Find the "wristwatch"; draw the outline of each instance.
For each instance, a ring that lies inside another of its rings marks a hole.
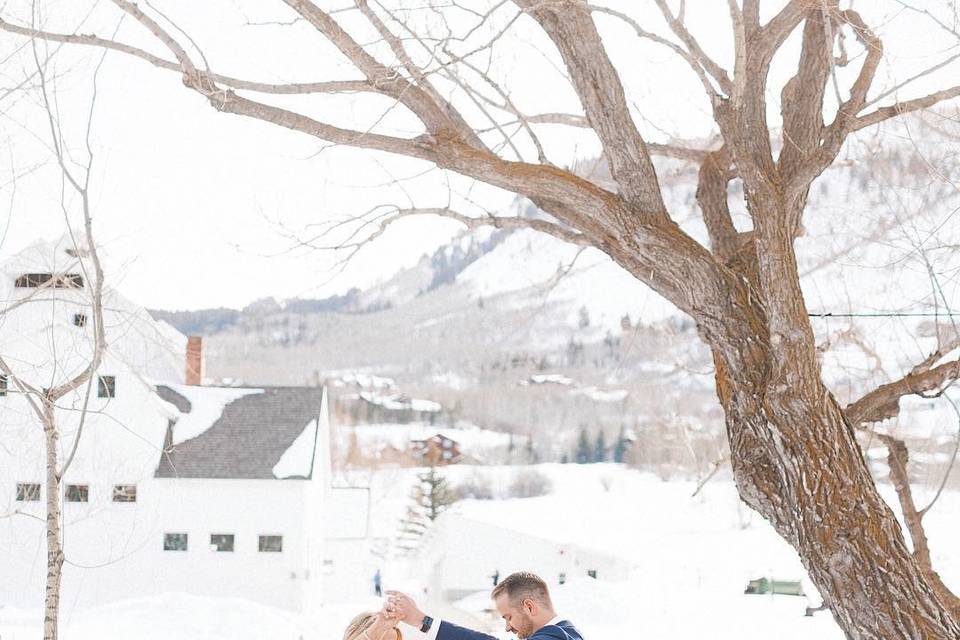
[[[425,615],[422,622],[420,629],[421,633],[427,633],[432,626],[434,621],[432,617]]]

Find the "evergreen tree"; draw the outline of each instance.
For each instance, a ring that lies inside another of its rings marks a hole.
[[[417,502],[413,501],[408,507],[404,519],[401,521],[396,544],[397,548],[402,552],[407,553],[414,551],[419,545],[421,539],[429,526],[429,522],[424,513]]]
[[[592,458],[592,461],[598,463],[607,461],[606,445],[604,432],[602,428],[599,428],[597,436],[595,446]]]
[[[579,310],[578,326],[582,329],[590,326],[590,320],[589,311],[586,306],[582,306]]]
[[[592,458],[592,453],[588,438],[586,427],[582,426],[579,437],[576,451],[574,459],[577,464],[585,464],[591,462]]]
[[[532,437],[528,437],[526,444],[525,451],[526,464],[537,464],[539,461],[539,455],[535,449]]]
[[[629,445],[629,441],[627,437],[625,425],[621,425],[621,429],[613,453],[613,461],[617,463],[623,463],[625,459],[627,450]]]
[[[446,478],[437,471],[436,467],[432,466],[417,476],[417,481],[411,491],[410,500],[405,517],[401,522],[397,538],[397,546],[401,551],[410,552],[417,548],[423,536],[440,514],[459,499],[455,491],[450,487]]]
[[[421,507],[426,517],[433,523],[442,512],[458,500],[455,491],[450,487],[446,478],[441,474],[437,472],[436,467],[432,466],[424,472],[417,475],[418,484],[415,488],[415,500]]]

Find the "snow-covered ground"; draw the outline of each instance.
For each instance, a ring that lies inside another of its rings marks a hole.
[[[617,556],[633,569],[625,581],[571,576],[565,585],[552,587],[560,613],[576,622],[589,640],[623,637],[650,639],[800,640],[810,638],[838,640],[844,637],[827,612],[805,618],[805,606],[818,603],[817,597],[761,596],[742,594],[748,580],[763,577],[803,580],[807,593],[814,593],[795,554],[763,520],[740,505],[731,481],[717,477],[694,498],[692,481],[663,482],[652,475],[614,465],[552,465],[536,467],[553,481],[552,493],[536,498],[460,502],[453,508],[461,517],[506,528],[552,543],[565,543]],[[88,640],[118,637],[127,640],[255,640],[336,640],[352,614],[378,605],[374,599],[318,608],[304,617],[242,601],[169,594],[160,597],[122,602],[95,610],[77,611],[65,603],[63,618],[65,640]],[[373,505],[372,536],[392,538],[405,509],[416,469],[385,469],[370,476]],[[926,519],[935,564],[948,585],[960,585],[960,558],[954,554],[953,535],[960,521],[960,494],[947,491]],[[477,584],[477,593],[456,604],[432,601],[425,607],[446,617],[457,616],[496,631],[500,627],[486,609],[488,584]],[[498,494],[522,469],[515,467],[457,467],[443,469],[453,486],[465,480],[486,479]],[[17,640],[40,637],[38,614],[0,608],[0,639]],[[417,560],[383,561],[385,586],[421,593],[427,577],[417,573]],[[475,554],[479,544],[451,547],[446,553]],[[476,557],[478,563],[495,566],[496,557]],[[404,637],[417,638],[419,633],[407,632]]]

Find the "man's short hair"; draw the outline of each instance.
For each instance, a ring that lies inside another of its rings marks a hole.
[[[492,591],[491,598],[495,599],[505,593],[510,603],[515,605],[526,599],[531,599],[552,609],[552,604],[547,585],[539,576],[529,572],[517,572],[511,574],[501,581]]]

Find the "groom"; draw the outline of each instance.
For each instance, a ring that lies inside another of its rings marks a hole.
[[[493,589],[491,596],[498,611],[505,622],[505,631],[514,633],[522,640],[584,640],[571,622],[561,619],[555,612],[546,583],[533,573],[519,572],[508,576]],[[419,609],[411,597],[399,592],[389,591],[389,600],[386,606],[386,614],[419,629],[427,635],[428,640],[497,640],[491,636],[464,628],[442,620],[432,618]]]

